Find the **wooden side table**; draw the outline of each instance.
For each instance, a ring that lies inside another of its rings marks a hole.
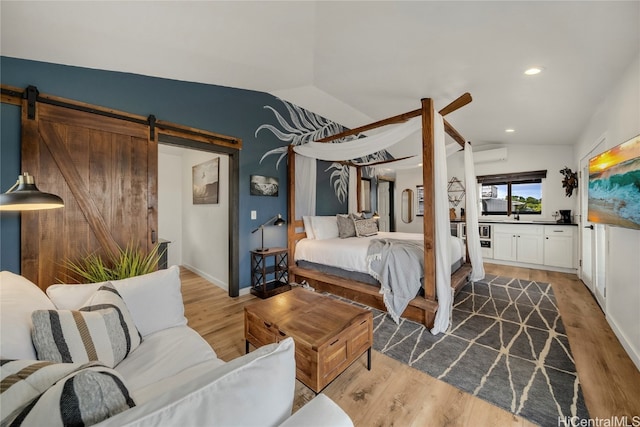
[[[265,251],[251,250],[251,276],[252,284],[250,292],[255,295],[261,298],[267,298],[292,289],[288,282],[288,265],[287,248],[270,248]]]

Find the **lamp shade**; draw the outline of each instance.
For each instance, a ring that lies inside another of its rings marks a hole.
[[[16,184],[5,193],[0,194],[0,211],[14,211],[33,210],[50,209],[64,207],[64,203],[62,199],[56,195],[39,191],[35,184],[34,177],[26,173],[18,177]]]

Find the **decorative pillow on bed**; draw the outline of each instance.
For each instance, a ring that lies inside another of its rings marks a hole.
[[[32,339],[39,359],[57,362],[79,362],[100,361],[110,367],[114,367],[119,363],[140,344],[141,339],[129,312],[124,302],[112,284],[109,283],[100,287],[80,310],[37,310],[32,313],[33,330]]]
[[[366,237],[378,234],[378,227],[376,219],[371,218],[367,219],[358,220],[354,221],[356,236],[361,237]]]
[[[354,219],[349,215],[338,214],[336,217],[339,234],[339,238],[345,238],[352,237],[356,236],[356,232],[354,223]]]
[[[119,373],[96,362],[86,364],[74,363],[56,363],[31,360],[11,360],[3,359],[1,363],[2,401],[2,425],[45,425],[49,426],[60,425],[92,425],[136,405]]]
[[[319,240],[335,238],[339,237],[339,233],[337,224],[337,220],[335,216],[312,216],[311,219],[312,226],[315,239]]]
[[[306,237],[309,239],[315,239],[315,236],[313,232],[313,228],[311,220],[311,216],[302,216],[304,228],[306,233]]]

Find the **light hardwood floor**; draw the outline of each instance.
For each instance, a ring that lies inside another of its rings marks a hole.
[[[379,353],[374,351],[371,371],[366,370],[366,356],[361,357],[323,391],[347,412],[357,426],[507,426],[527,426],[534,425],[527,421]],[[582,282],[574,275],[513,267],[485,264],[486,273],[552,283],[574,357],[590,416],[602,418],[640,416],[640,374],[618,341],[593,298]],[[186,315],[190,325],[207,340],[223,360],[231,360],[244,354],[245,345],[243,333],[243,306],[257,299],[252,294],[230,299],[225,291],[183,267],[181,274]],[[294,405],[295,411],[314,397],[314,393],[298,381]]]

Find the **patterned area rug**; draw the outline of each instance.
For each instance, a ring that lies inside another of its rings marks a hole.
[[[483,281],[468,284],[455,299],[451,329],[446,333],[434,336],[420,324],[402,319],[400,325],[396,325],[386,313],[374,309],[374,349],[408,365],[542,426],[557,426],[559,417],[576,416],[587,420],[588,414],[568,341],[550,284],[488,275]]]

